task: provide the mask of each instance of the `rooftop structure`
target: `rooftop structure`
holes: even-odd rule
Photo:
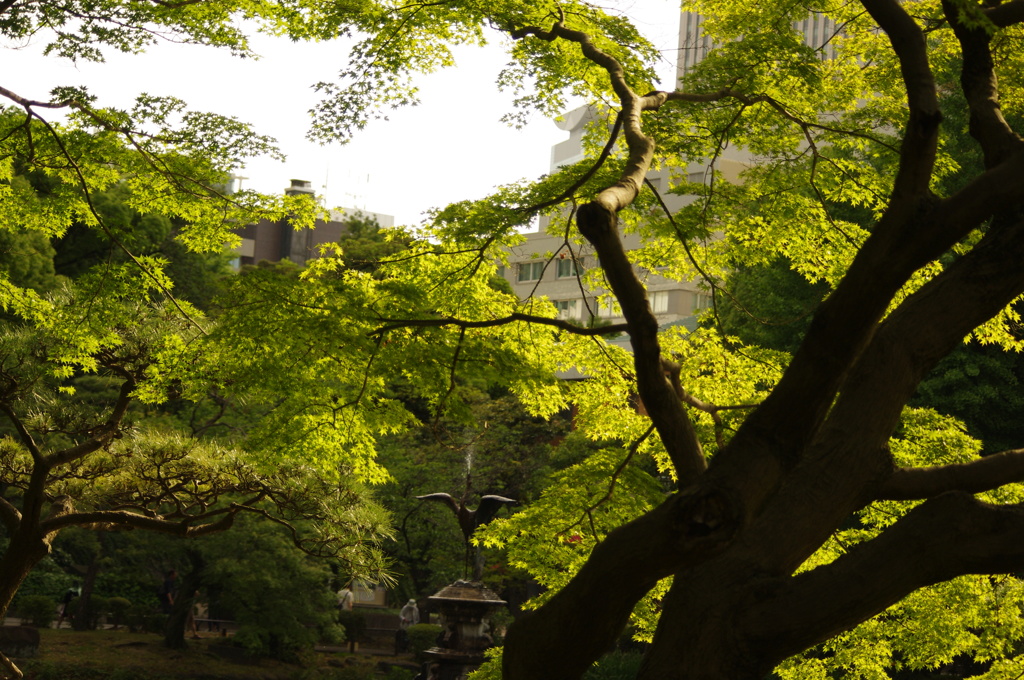
[[[238,266],[255,264],[261,261],[277,262],[285,259],[300,265],[319,256],[319,246],[326,243],[337,242],[348,229],[353,219],[374,220],[382,227],[394,226],[394,218],[388,215],[352,209],[330,210],[329,220],[317,220],[312,229],[296,229],[286,220],[263,220],[235,230],[242,238],[242,244],[236,249]],[[315,195],[311,182],[294,178],[284,191],[286,195]]]

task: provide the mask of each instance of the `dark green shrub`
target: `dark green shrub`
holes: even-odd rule
[[[354,610],[339,610],[338,615],[338,623],[345,628],[345,639],[351,643],[358,642],[364,635],[366,628],[366,621],[365,616],[362,612]]]
[[[636,677],[639,670],[642,658],[642,654],[638,652],[627,652],[615,651],[601,658],[595,666],[588,670],[584,676],[584,680],[631,680]]]
[[[109,599],[104,597],[93,594],[89,598],[87,605],[86,613],[87,629],[92,630],[97,629],[101,620],[106,616],[108,609]]]
[[[128,618],[129,612],[132,608],[132,604],[128,599],[121,597],[111,597],[108,601],[107,606],[110,617],[110,621],[115,629],[128,622]]]
[[[205,544],[203,580],[214,618],[229,619],[237,623],[237,634],[250,654],[288,660],[296,658],[305,650],[311,650],[319,639],[337,639],[338,633],[335,617],[335,596],[326,586],[331,574],[323,560],[315,560],[295,550],[291,538],[269,523],[242,518],[230,531],[218,536],[216,541]]]
[[[409,642],[409,650],[415,657],[419,661],[425,661],[423,654],[424,651],[436,645],[436,641],[442,630],[442,626],[435,624],[422,623],[409,626],[406,630]]]
[[[45,628],[52,623],[56,616],[57,602],[43,595],[27,595],[18,599],[17,610],[23,624],[27,622],[33,626]]]
[[[143,605],[132,605],[125,614],[125,622],[128,627],[130,632],[141,632],[146,630],[146,617],[153,613],[153,608]]]

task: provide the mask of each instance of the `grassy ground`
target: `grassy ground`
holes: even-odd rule
[[[380,671],[381,658],[339,653],[309,653],[301,664],[286,664],[279,661],[250,659],[241,649],[230,645],[230,638],[213,637],[189,641],[186,650],[171,650],[164,647],[162,635],[107,630],[83,632],[46,629],[41,630],[41,642],[38,657],[16,660],[28,680],[348,680],[358,680],[374,678],[401,678],[404,674],[396,671]]]

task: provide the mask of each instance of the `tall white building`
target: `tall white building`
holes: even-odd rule
[[[563,237],[547,234],[547,220],[541,220],[538,232],[528,234],[524,244],[510,250],[509,263],[502,273],[520,299],[546,297],[557,307],[560,317],[586,324],[594,317],[613,323],[624,321],[620,310],[600,304],[598,300],[607,291],[586,287],[576,274],[596,264],[596,258],[587,245],[567,247]],[[700,281],[679,282],[659,276],[656,271],[638,272],[646,285],[652,310],[662,324],[679,323],[695,324],[694,314],[711,303],[709,292]],[[714,44],[703,32],[701,15],[683,10],[680,15],[677,72],[680,78],[707,56]],[[582,107],[564,115],[556,124],[569,133],[569,138],[552,147],[550,162],[551,171],[584,159],[582,144],[586,126],[594,120],[594,111],[587,107]],[[832,56],[830,41],[836,29],[834,21],[819,14],[813,14],[795,27],[803,33],[805,44],[821,52],[823,59]],[[725,148],[716,159],[714,169],[727,181],[738,181],[741,172],[751,164],[751,156],[741,148]],[[687,197],[664,193],[669,187],[669,174],[665,169],[649,173],[648,180],[662,195],[668,208],[674,212],[691,200]],[[689,182],[705,182],[709,168],[702,164],[693,164],[684,170]],[[636,249],[640,244],[638,236],[627,235],[624,242],[627,249]]]

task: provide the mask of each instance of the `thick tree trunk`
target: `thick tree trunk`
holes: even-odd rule
[[[100,561],[102,557],[102,547],[93,556],[85,575],[81,594],[76,604],[75,615],[72,619],[73,630],[84,631],[92,628],[92,621],[89,615],[91,598],[94,588],[96,578],[98,574]]]
[[[19,530],[13,535],[9,544],[0,561],[0,623],[5,618],[15,595],[23,582],[37,563],[49,553],[49,544],[24,530]],[[0,651],[0,677],[21,678],[23,673]]]

